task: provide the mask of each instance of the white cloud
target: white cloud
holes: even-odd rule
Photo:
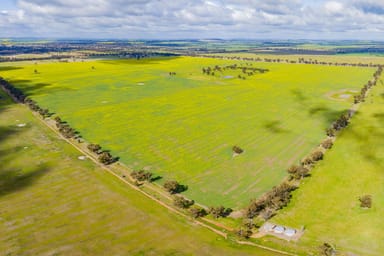
[[[24,0],[17,0],[17,10],[0,10],[0,36],[33,36],[56,37],[101,37],[134,38],[210,38],[218,37],[227,38],[297,38],[340,39],[344,38],[365,39],[381,39],[381,35],[384,31],[384,2],[380,0],[270,0],[181,0],[174,1],[163,0]]]

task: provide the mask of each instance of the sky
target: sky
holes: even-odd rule
[[[128,39],[210,39],[214,38],[229,39],[308,39],[331,40],[353,39],[358,40],[384,40],[384,0],[222,0],[0,0],[0,38],[21,37],[54,38],[105,38]]]

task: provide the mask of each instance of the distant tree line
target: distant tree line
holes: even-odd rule
[[[371,63],[368,64],[364,63],[355,63],[341,62],[319,61],[315,59],[310,59],[298,58],[297,60],[278,58],[269,58],[251,57],[229,56],[207,55],[199,55],[195,57],[199,57],[211,58],[220,59],[234,60],[251,61],[258,62],[279,63],[302,64],[320,65],[337,66],[341,66],[364,67],[379,67],[383,65]]]
[[[364,102],[367,95],[367,92],[369,89],[377,84],[378,79],[382,73],[383,69],[383,66],[379,66],[375,73],[374,72],[373,79],[369,81],[368,82],[368,83],[364,85],[360,92],[360,94],[354,96],[354,103],[356,104],[362,102]]]
[[[211,75],[214,76],[216,71],[221,73],[226,70],[240,70],[243,72],[237,76],[240,79],[246,79],[246,76],[253,76],[256,72],[259,73],[264,73],[270,71],[267,69],[251,67],[253,65],[249,63],[246,63],[247,66],[238,66],[237,64],[229,65],[222,67],[218,65],[216,65],[212,67],[203,67],[202,69],[202,73],[207,75]]]
[[[22,91],[17,88],[16,88],[11,84],[1,77],[0,78],[0,84],[7,93],[16,101],[22,103],[24,103],[24,101],[26,98],[26,97]]]

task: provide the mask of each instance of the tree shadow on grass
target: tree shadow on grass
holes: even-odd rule
[[[41,177],[49,171],[49,167],[42,165],[36,167],[31,171],[25,173],[19,168],[13,168],[7,167],[7,164],[12,163],[12,161],[18,157],[18,153],[23,149],[20,145],[12,148],[0,148],[0,197],[10,193],[18,191],[27,187],[31,185],[35,182]],[[23,132],[23,129],[17,129],[16,127],[8,126],[0,126],[0,147],[9,137],[14,137]]]
[[[329,125],[335,121],[343,114],[347,113],[348,110],[347,109],[343,110],[333,110],[328,107],[321,105],[317,105],[319,106],[315,106],[308,109],[308,115],[312,118],[318,118],[315,116],[319,116],[323,118]]]
[[[0,66],[0,72],[9,71],[14,70],[23,69],[22,67],[8,66]]]
[[[35,168],[27,173],[24,173],[20,170],[0,170],[0,197],[11,193],[19,191],[28,187],[32,185],[39,179],[47,173],[50,169],[46,166],[40,166]]]
[[[283,128],[282,129],[282,125],[281,121],[277,120],[267,121],[263,126],[264,128],[273,133],[285,133],[289,132],[289,131]]]
[[[21,90],[26,96],[33,96],[33,95],[38,93],[41,91],[45,93],[52,93],[65,90],[69,91],[75,89],[67,88],[68,87],[54,86],[52,87],[50,83],[35,83],[34,81],[25,79],[8,79],[7,81],[16,88]]]

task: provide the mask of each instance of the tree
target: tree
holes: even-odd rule
[[[328,128],[326,131],[327,136],[334,137],[336,133],[336,130],[333,128]]]
[[[225,217],[229,215],[232,211],[232,209],[228,208],[223,207],[225,206],[219,206],[217,207],[209,207],[208,211],[213,217],[217,218],[221,217]]]
[[[104,164],[107,165],[111,164],[117,160],[108,152],[105,151],[101,153],[98,158],[99,161]]]
[[[372,206],[372,199],[371,195],[363,195],[363,196],[359,198],[360,203],[360,207],[365,208],[371,208]]]
[[[331,138],[328,138],[322,142],[321,145],[324,149],[329,149],[333,146],[333,142]]]
[[[240,154],[244,152],[244,150],[240,148],[240,147],[235,145],[235,146],[232,147],[232,151],[237,154]]]
[[[134,171],[131,173],[131,177],[137,180],[138,181],[151,181],[152,175],[154,175],[150,172],[142,170],[138,170],[140,171]]]
[[[314,162],[311,157],[307,157],[301,161],[302,165],[309,166],[313,164]]]
[[[182,192],[186,190],[187,190],[187,186],[179,184],[177,181],[166,181],[163,186],[169,193],[174,194]]]
[[[321,255],[328,256],[333,256],[335,254],[335,250],[332,245],[331,245],[328,243],[323,243],[320,247],[320,251]]]
[[[298,180],[309,175],[309,170],[306,168],[302,166],[297,165],[293,165],[287,170],[291,177]]]
[[[206,216],[207,215],[207,211],[203,208],[196,206],[192,207],[191,206],[190,210],[189,210],[193,218],[197,218]]]
[[[323,159],[323,155],[324,155],[322,151],[318,150],[314,152],[311,154],[311,157],[314,162],[315,160],[315,162]]]
[[[174,205],[180,208],[188,208],[194,204],[194,201],[193,200],[189,200],[185,198],[182,196],[176,196],[172,199],[174,200]]]
[[[92,144],[88,144],[87,147],[89,150],[95,153],[97,153],[101,150],[101,146],[99,144],[95,144],[91,143]]]
[[[242,228],[240,229],[235,232],[236,234],[237,235],[242,238],[248,239],[252,234],[252,231],[249,229],[244,229]]]

